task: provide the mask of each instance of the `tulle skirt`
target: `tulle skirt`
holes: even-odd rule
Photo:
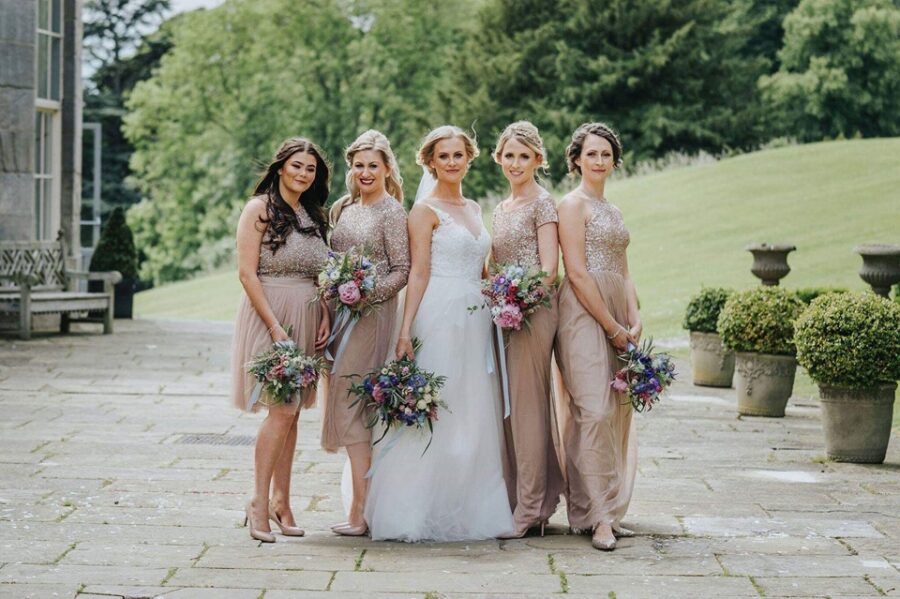
[[[316,300],[316,286],[311,278],[260,276],[266,298],[275,315],[284,328],[292,327],[291,336],[301,351],[308,355],[314,355],[316,334],[321,318],[320,302]],[[232,349],[232,385],[231,394],[233,406],[246,410],[256,379],[247,373],[246,365],[254,356],[271,347],[272,341],[266,326],[244,293],[241,298],[235,325]],[[316,389],[306,389],[297,405],[304,408],[311,408],[315,403]],[[254,411],[259,410],[260,403],[253,406]]]
[[[637,445],[631,405],[623,395],[612,390],[609,384],[622,364],[601,327],[579,302],[569,282],[565,279],[559,294],[559,323],[556,342],[556,358],[561,376],[557,386],[558,411],[565,455],[565,468],[567,483],[567,509],[570,526],[577,529],[589,529],[600,523],[617,526],[626,513],[632,494],[637,463]],[[618,273],[602,271],[591,273],[612,316],[620,323],[627,325],[627,304],[624,280]]]
[[[423,455],[430,435],[408,428],[392,431],[375,448],[365,515],[373,539],[456,541],[492,538],[512,530],[513,522],[503,475],[502,456],[503,446],[500,389],[494,358],[490,317],[486,309],[470,313],[467,308],[481,303],[479,280],[432,275],[421,303],[411,333],[424,343],[416,359],[422,368],[448,377],[440,396],[449,406],[440,412],[430,447]]]

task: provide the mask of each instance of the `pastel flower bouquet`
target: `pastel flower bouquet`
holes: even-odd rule
[[[618,357],[627,364],[616,373],[614,379],[610,385],[615,391],[625,394],[636,412],[641,412],[652,409],[653,404],[659,401],[661,395],[672,383],[675,379],[677,374],[674,369],[674,363],[671,357],[665,353],[654,353],[653,349],[652,340],[644,340],[639,349],[629,344],[629,351]]]
[[[446,382],[446,378],[420,368],[414,359],[404,357],[393,361],[363,376],[361,382],[351,384],[349,392],[357,397],[350,407],[362,402],[367,410],[371,410],[371,417],[367,425],[370,429],[380,422],[384,428],[384,432],[375,443],[380,442],[392,428],[413,427],[417,429],[427,429],[433,435],[433,427],[438,418],[439,408],[447,409],[446,403],[440,399],[440,390]],[[413,343],[414,351],[418,352],[422,342],[414,338]],[[430,439],[425,452],[431,444]]]
[[[256,402],[268,406],[283,403],[288,404],[292,402],[295,394],[307,388],[315,388],[321,373],[327,370],[327,364],[324,359],[318,356],[308,356],[300,352],[293,340],[274,342],[272,347],[254,357],[247,365],[247,370],[257,381],[246,409],[251,409]]]
[[[523,325],[529,326],[528,317],[542,307],[549,307],[551,303],[551,290],[542,282],[547,273],[543,271],[532,273],[524,267],[514,264],[503,264],[494,265],[491,276],[482,281],[481,293],[486,298],[482,306],[473,306],[468,309],[472,311],[486,307],[490,309],[493,322],[503,329],[520,330]]]
[[[345,314],[352,317],[359,317],[370,304],[370,296],[376,286],[376,270],[373,262],[366,253],[354,247],[345,252],[329,251],[327,260],[318,277],[318,296],[327,300],[336,300],[336,311],[339,316]]]

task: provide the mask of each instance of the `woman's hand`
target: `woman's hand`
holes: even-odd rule
[[[324,349],[326,345],[331,332],[330,316],[327,309],[323,309],[314,346],[317,351],[320,351]]]
[[[273,342],[279,342],[292,340],[291,339],[279,323],[276,323],[269,331],[271,337]]]
[[[631,337],[634,341],[635,345],[637,345],[641,338],[643,328],[642,324],[639,320],[637,323],[630,328],[628,332]]]
[[[628,351],[629,344],[637,345],[636,340],[626,328],[617,324],[616,328],[611,332],[606,334],[611,345],[618,351],[623,353]]]
[[[412,359],[415,357],[412,342],[410,337],[399,337],[396,348],[396,355],[397,359],[401,359],[405,357]]]

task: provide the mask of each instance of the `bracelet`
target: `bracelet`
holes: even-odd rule
[[[411,340],[411,338],[409,337],[398,337],[398,341],[401,340]]]
[[[280,323],[276,322],[275,324],[270,327],[267,331],[267,333],[271,336],[272,333],[276,327],[280,327],[281,326]]]
[[[615,334],[611,336],[606,335],[608,339],[611,340],[615,339],[617,336],[623,332],[625,332],[625,328],[621,325],[619,325],[619,328]]]

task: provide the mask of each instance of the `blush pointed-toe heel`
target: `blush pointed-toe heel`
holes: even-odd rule
[[[598,531],[596,526],[592,538],[591,545],[596,549],[603,551],[611,551],[615,549],[616,545],[616,539],[611,530],[609,533],[599,532]]]
[[[266,543],[273,543],[277,541],[274,534],[257,529],[251,515],[250,503],[248,503],[245,508],[245,515],[244,526],[248,527],[251,538]]]
[[[284,536],[301,537],[305,536],[305,531],[298,527],[285,525],[280,519],[276,511],[270,507],[269,512],[269,519],[274,522]]]
[[[362,525],[354,526],[349,525],[341,527],[337,527],[332,529],[336,534],[344,536],[365,536],[368,532],[368,525],[364,522]]]

